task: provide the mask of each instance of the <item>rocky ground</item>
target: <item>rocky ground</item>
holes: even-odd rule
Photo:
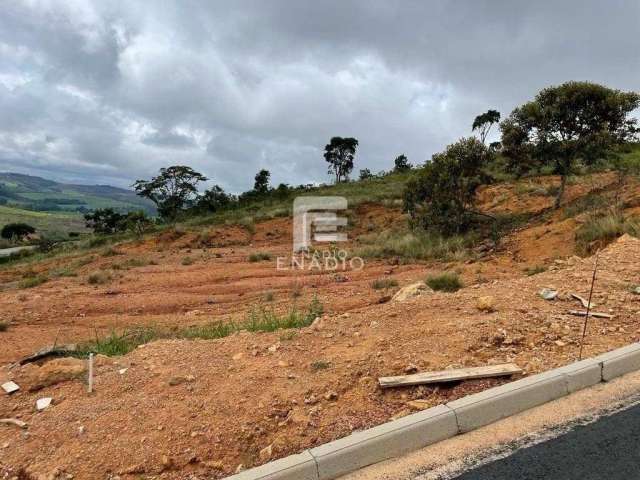
[[[0,363],[7,364],[57,339],[62,344],[132,325],[188,325],[242,317],[250,306],[264,303],[266,293],[273,293],[272,309],[287,309],[294,300],[304,306],[316,295],[327,312],[308,328],[270,333],[241,332],[219,340],[161,340],[142,346],[124,357],[97,358],[94,393],[87,394],[83,361],[65,358],[19,367],[6,365],[0,372],[0,380],[13,379],[22,389],[11,395],[0,394],[0,415],[27,422],[27,429],[0,424],[0,471],[8,478],[121,478],[212,479],[311,447],[425,407],[441,403],[509,380],[478,380],[443,386],[379,390],[376,378],[411,371],[514,362],[531,375],[576,360],[584,320],[567,312],[583,308],[570,294],[588,295],[594,259],[573,256],[575,219],[532,224],[505,239],[501,251],[488,252],[476,260],[453,264],[423,263],[396,265],[387,261],[370,261],[362,271],[319,274],[275,271],[275,260],[250,263],[247,255],[260,250],[283,255],[289,250],[290,222],[282,218],[258,225],[253,236],[237,226],[214,229],[208,234],[171,234],[118,248],[120,255],[94,255],[90,262],[78,267],[78,277],[59,278],[27,291],[14,288],[20,268],[1,271],[7,288],[0,294],[5,316],[12,321],[7,331],[0,333]],[[640,240],[625,236],[601,252],[593,303],[597,311],[612,314],[613,319],[591,319],[585,346],[586,357],[638,340],[639,297],[630,288],[640,282]],[[467,286],[455,293],[428,292],[401,302],[388,299],[400,288],[424,279],[427,273],[457,268]],[[117,270],[108,285],[87,285],[86,278],[92,272],[133,258],[145,258],[150,264]],[[513,199],[534,212],[547,208],[547,197]],[[374,291],[370,282],[380,278],[395,278],[400,287]],[[80,259],[70,258],[28,268],[53,269]],[[41,412],[34,411],[37,398],[52,397],[53,404]],[[538,293],[545,287],[559,291],[556,300],[544,300]],[[544,263],[549,269],[527,277],[522,269]],[[382,227],[396,220],[398,213],[375,215]],[[359,213],[366,218],[373,207],[363,206]],[[583,186],[576,186],[570,195],[581,195]]]

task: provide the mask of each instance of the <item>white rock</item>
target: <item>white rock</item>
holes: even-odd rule
[[[556,299],[558,292],[554,290],[547,288],[542,288],[544,289],[540,290],[539,295],[544,299],[549,301],[552,300]]]
[[[414,297],[433,292],[434,291],[423,282],[418,282],[413,284],[406,286],[402,288],[392,297],[392,301],[397,301],[401,302]]]
[[[51,405],[52,399],[51,397],[43,397],[45,398],[41,398],[36,401],[36,408],[39,412],[47,408]]]
[[[8,394],[14,393],[15,392],[19,390],[20,388],[17,384],[12,381],[9,381],[1,385],[2,389]]]
[[[121,368],[123,369],[119,369],[118,372],[121,376],[122,375],[129,369],[127,368]]]

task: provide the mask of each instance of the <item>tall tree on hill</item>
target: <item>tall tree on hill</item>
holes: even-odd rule
[[[484,143],[493,125],[498,123],[500,120],[500,113],[496,110],[490,110],[480,115],[476,116],[472,125],[472,131],[478,130],[479,132],[481,142]]]
[[[348,179],[349,173],[353,170],[355,153],[358,145],[358,140],[350,137],[332,137],[330,143],[325,146],[324,155],[325,160],[329,163],[328,174],[335,174],[336,184]]]
[[[138,180],[132,185],[138,195],[149,199],[155,203],[159,213],[164,219],[171,220],[175,220],[179,212],[189,205],[197,196],[198,193],[197,186],[199,182],[208,180],[205,176],[194,170],[191,167],[178,165],[160,169],[159,175],[149,180]]]
[[[269,171],[265,169],[261,169],[255,176],[255,180],[253,189],[256,194],[261,195],[267,194],[270,189],[269,181],[270,183],[270,175],[271,175]]]
[[[412,166],[408,161],[408,159],[406,155],[402,154],[398,156],[397,156],[394,161],[394,172],[404,172],[410,170],[411,170]]]
[[[515,109],[501,125],[503,136],[503,152],[514,168],[519,168],[518,163],[525,161],[527,169],[548,165],[561,177],[560,186],[555,201],[555,209],[560,206],[565,189],[567,177],[575,173],[579,164],[588,165],[609,155],[618,147],[637,138],[637,120],[630,117],[630,113],[640,106],[640,94],[633,92],[624,92],[593,83],[570,81],[558,86],[548,87],[539,92],[533,100]]]

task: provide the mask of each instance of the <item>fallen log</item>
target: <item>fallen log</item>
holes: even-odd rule
[[[488,366],[446,370],[420,373],[409,375],[385,377],[380,377],[378,381],[381,388],[387,388],[416,385],[451,382],[463,380],[507,376],[523,372],[516,364],[502,364]]]
[[[77,344],[55,345],[55,344],[43,348],[32,354],[23,358],[17,362],[19,366],[22,365],[43,359],[52,356],[63,356],[76,351],[77,347]]]
[[[595,318],[604,318],[609,319],[613,318],[613,315],[607,314],[606,313],[589,311],[589,316],[591,316]],[[577,316],[586,316],[588,311],[571,310],[569,314]]]

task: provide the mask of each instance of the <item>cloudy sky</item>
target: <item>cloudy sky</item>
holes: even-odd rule
[[[624,90],[640,90],[640,3],[636,1],[474,1],[276,0],[190,1],[15,0],[3,2],[0,12],[0,170],[34,174],[61,181],[129,186],[136,178],[148,178],[162,166],[187,163],[233,193],[250,188],[257,169],[270,169],[273,182],[295,184],[329,180],[321,151],[331,136],[355,136],[361,143],[354,168],[389,169],[395,156],[404,152],[413,163],[420,163],[456,139],[469,133],[474,115],[495,107],[505,115],[545,86],[573,79],[597,81]]]

